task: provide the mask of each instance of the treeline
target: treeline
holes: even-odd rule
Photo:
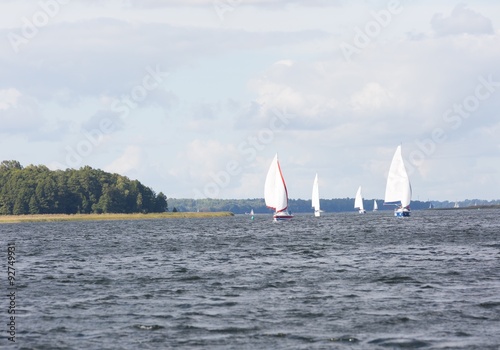
[[[252,210],[256,213],[269,213],[273,212],[265,205],[264,199],[260,198],[248,199],[190,199],[173,199],[169,199],[170,206],[175,208],[180,211],[230,211],[236,214],[241,214],[248,213]],[[320,199],[321,209],[327,212],[336,212],[355,211],[354,206],[354,198],[337,198],[333,199]],[[303,213],[312,212],[311,204],[311,200],[295,199],[289,199],[289,210],[293,213]],[[430,206],[422,202],[412,202],[412,208],[418,209]],[[369,200],[367,198],[364,202],[366,210],[373,210],[373,199]],[[383,207],[383,200],[377,200],[378,204],[379,210],[393,210],[395,207]]]
[[[24,167],[17,161],[12,160],[0,162],[0,215],[44,214],[109,213],[139,213],[162,212],[168,211],[167,198],[162,192],[157,194],[150,188],[145,186],[136,180],[131,180],[124,176],[109,173],[86,166],[78,170],[70,169],[53,171],[42,165],[37,166],[31,165]]]
[[[169,198],[169,205],[179,211],[230,211],[236,214],[241,214],[248,213],[252,210],[256,213],[271,213],[272,211],[265,206],[264,198],[247,199],[177,199]],[[321,209],[327,212],[355,212],[354,205],[354,198],[335,198],[331,199],[320,199]],[[431,208],[453,208],[456,202],[442,201],[420,201],[416,200],[411,202],[411,206],[412,210],[422,210]],[[289,208],[292,213],[312,213],[311,200],[295,199],[289,199]],[[491,205],[500,204],[500,201],[470,200],[466,200],[458,202],[459,207],[465,207],[477,205]],[[373,210],[374,199],[364,199],[364,206],[365,210],[369,211]],[[383,199],[377,199],[378,206],[378,210],[393,210],[395,206],[383,206]]]

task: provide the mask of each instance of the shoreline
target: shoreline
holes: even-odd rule
[[[454,208],[455,207],[445,208],[439,208],[425,209],[428,210],[464,210],[491,209],[500,209],[500,205],[479,205],[475,206],[471,206]]]
[[[132,213],[126,214],[121,213],[99,214],[45,214],[23,215],[0,215],[0,224],[34,222],[56,222],[79,221],[102,221],[125,220],[139,220],[162,219],[187,218],[203,218],[226,217],[234,216],[233,212],[167,212],[163,213],[151,213],[147,214],[137,213]]]

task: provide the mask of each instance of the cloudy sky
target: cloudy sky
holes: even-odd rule
[[[119,0],[101,1],[79,0],[3,0],[0,5],[0,160],[15,159],[24,164],[44,164],[53,169],[78,168],[85,165],[123,174],[173,198],[263,198],[264,179],[270,162],[277,151],[291,198],[309,199],[315,173],[319,173],[321,198],[353,197],[360,184],[365,198],[383,198],[387,173],[394,151],[400,143],[411,179],[414,200],[500,199],[500,4],[493,1],[449,1],[239,0]]]

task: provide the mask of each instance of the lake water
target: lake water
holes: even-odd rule
[[[458,210],[454,211],[414,211],[411,218],[393,218],[391,212],[326,214],[319,218],[301,214],[289,222],[272,223],[271,215],[258,215],[252,222],[249,216],[209,219],[176,219],[141,221],[72,222],[1,225],[2,286],[7,286],[7,242],[15,242],[16,256],[16,339],[15,344],[8,340],[8,293],[2,293],[0,317],[0,347],[27,349],[374,349],[500,349],[500,210]]]

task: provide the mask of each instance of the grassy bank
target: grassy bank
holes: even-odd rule
[[[5,223],[38,222],[80,221],[116,220],[139,220],[156,219],[179,218],[208,218],[233,216],[234,214],[230,212],[167,212],[165,213],[160,213],[142,214],[138,213],[128,214],[72,214],[68,215],[64,214],[53,214],[31,215],[0,215],[0,224]]]

